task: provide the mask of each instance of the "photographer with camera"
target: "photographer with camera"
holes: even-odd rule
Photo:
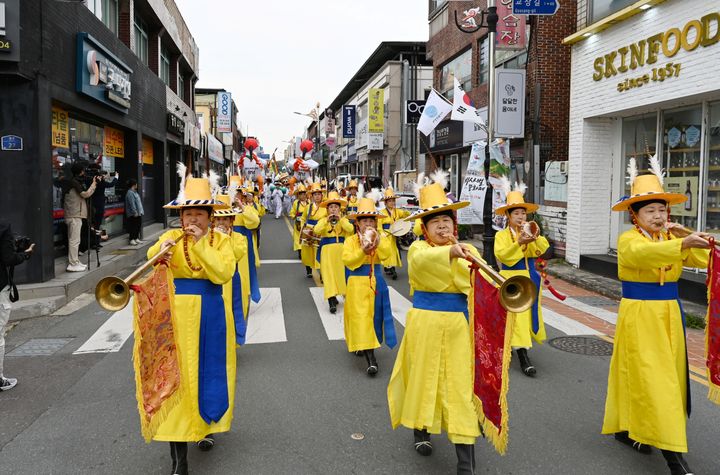
[[[87,176],[85,182],[86,187],[90,186],[94,177],[100,177],[101,179],[96,181],[96,190],[91,199],[92,209],[92,223],[95,230],[100,230],[104,218],[104,214],[107,198],[106,200],[105,190],[116,186],[119,179],[117,172],[111,172],[109,175],[107,171],[101,169],[99,164],[93,163],[87,167],[86,172]]]
[[[78,162],[74,162],[71,167],[72,176],[64,178],[61,182],[63,192],[64,210],[64,219],[67,227],[68,241],[68,265],[66,269],[69,272],[81,272],[86,270],[87,266],[82,264],[79,259],[79,248],[81,239],[82,221],[88,218],[88,207],[86,199],[92,196],[96,189],[97,183],[102,180],[102,176],[95,176],[90,183],[86,190],[84,183],[85,171],[85,164]]]
[[[30,242],[29,238],[14,238],[12,234],[10,224],[0,220],[0,391],[6,391],[12,389],[17,383],[17,379],[4,377],[3,371],[5,350],[5,327],[9,320],[12,303],[18,300],[17,289],[12,281],[14,265],[15,266],[29,259],[33,251],[35,244]]]

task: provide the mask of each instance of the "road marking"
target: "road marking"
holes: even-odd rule
[[[272,259],[268,260],[261,260],[261,265],[268,264],[290,264],[301,263],[301,260],[297,259]]]
[[[558,330],[568,335],[591,335],[598,336],[603,334],[585,325],[570,318],[564,316],[548,308],[544,308],[542,310],[544,322]]]
[[[79,348],[72,355],[95,353],[105,353],[118,352],[122,347],[133,331],[133,307],[134,303],[132,300],[126,307],[110,316],[90,338]]]
[[[280,288],[261,288],[262,299],[256,304],[251,302],[246,339],[246,344],[256,344],[267,343],[286,342],[287,338],[285,326],[281,292]]]
[[[311,287],[310,292],[320,317],[328,339],[331,340],[344,340],[344,324],[343,320],[344,310],[344,298],[341,296],[337,297],[339,302],[337,311],[334,315],[330,313],[328,303],[324,296],[324,289],[321,287]]]
[[[88,305],[96,300],[94,293],[85,293],[80,295],[64,306],[52,313],[52,315],[57,316],[67,316],[71,315],[78,310]]]
[[[616,326],[617,320],[617,313],[587,304],[571,297],[567,297],[565,301],[560,301],[552,297],[556,301],[568,306],[584,312]],[[549,291],[545,290],[543,292],[543,297],[550,297],[553,295]]]

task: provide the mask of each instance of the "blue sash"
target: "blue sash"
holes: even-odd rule
[[[415,290],[413,296],[413,308],[425,310],[447,312],[456,312],[463,313],[466,319],[469,319],[467,295],[460,293],[430,292]]]
[[[622,281],[622,297],[627,299],[660,301],[667,300],[676,300],[680,309],[684,334],[685,336],[685,314],[679,297],[678,286],[678,282],[667,282],[662,285],[652,282],[642,282]],[[689,378],[689,369],[687,353],[687,343],[686,346],[686,376],[687,398],[687,414],[690,415],[691,411],[691,398]]]
[[[246,330],[246,323],[243,305],[241,278],[237,267],[232,279],[232,304],[236,336],[236,344],[241,345],[245,344]]]
[[[382,223],[382,228],[385,230],[389,230],[391,226],[392,225],[388,223],[384,223],[383,225]]]
[[[395,331],[389,293],[389,289],[383,277],[381,264],[375,264],[373,270],[376,282],[376,289],[374,307],[374,328],[378,342],[383,343],[383,338],[389,348],[393,348],[397,343],[397,339]],[[354,270],[350,270],[346,266],[345,270],[346,282],[351,276],[364,277],[369,277],[371,268],[369,264],[365,264]]]
[[[227,411],[229,407],[229,401],[227,377],[226,344],[226,332],[225,309],[222,294],[222,286],[204,279],[175,278],[175,295],[197,295],[201,297],[201,314],[199,340],[198,390],[199,412],[204,421],[209,424],[219,421]]]
[[[536,259],[534,258],[527,258],[530,269],[526,269],[525,259],[523,258],[514,265],[512,266],[508,266],[504,264],[501,264],[501,270],[528,270],[530,278],[535,285],[537,290],[536,298],[532,306],[532,330],[534,334],[537,334],[539,330],[539,300],[541,289],[541,277],[537,271],[535,263]]]
[[[250,286],[251,290],[251,298],[254,302],[258,303],[261,297],[256,266],[256,259],[254,247],[254,235],[253,231],[244,226],[233,226],[233,230],[240,233],[247,238],[248,244]]]
[[[336,237],[323,237],[320,242],[316,254],[316,259],[319,263],[321,260],[321,251],[324,245],[344,243],[345,239],[344,237],[338,237],[336,242]]]

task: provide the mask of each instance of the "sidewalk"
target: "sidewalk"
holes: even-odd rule
[[[87,265],[90,257],[90,265],[87,271],[81,272],[66,272],[67,258],[63,257],[55,259],[55,278],[45,282],[39,283],[18,285],[20,300],[14,304],[10,316],[10,321],[14,321],[37,317],[50,315],[79,296],[87,292],[93,292],[97,282],[104,277],[117,274],[129,266],[134,265],[145,258],[147,250],[164,231],[162,223],[154,223],[144,227],[143,234],[144,244],[135,246],[128,245],[128,238],[126,234],[109,240],[103,243],[99,255],[101,266],[97,267],[97,258],[95,250],[81,255],[81,261]]]
[[[556,258],[549,263],[548,272],[552,286],[568,298],[562,303],[547,290],[543,291],[543,307],[599,333],[601,338],[612,343],[615,333],[618,307],[621,296],[621,285],[619,281],[575,268]],[[690,377],[697,382],[707,385],[706,366],[704,351],[705,331],[687,327],[686,336]],[[707,307],[683,300],[682,304],[685,312],[702,318],[706,315]],[[482,241],[477,240],[464,241],[482,250]]]

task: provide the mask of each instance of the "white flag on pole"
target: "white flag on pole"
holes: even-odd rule
[[[446,116],[452,109],[452,105],[433,89],[428,98],[422,114],[417,125],[417,129],[425,135],[429,135]]]
[[[468,121],[480,124],[484,126],[485,124],[480,112],[474,107],[472,105],[469,97],[462,88],[457,78],[454,78],[454,88],[453,105],[451,119],[461,121]]]

